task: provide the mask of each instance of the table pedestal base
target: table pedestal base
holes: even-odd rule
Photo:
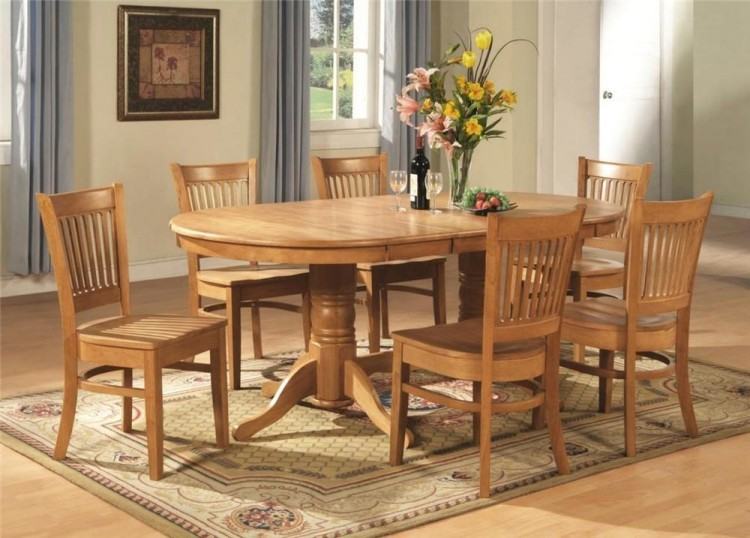
[[[334,409],[349,406],[355,401],[378,428],[390,435],[390,416],[382,405],[369,376],[376,372],[391,372],[392,352],[383,352],[357,357],[354,324],[354,298],[356,282],[356,265],[310,265],[310,286],[312,309],[312,327],[309,352],[300,356],[285,379],[279,383],[269,382],[262,392],[267,394],[275,388],[275,393],[267,409],[258,415],[244,420],[233,429],[234,438],[239,441],[246,441],[259,431],[271,425],[287,413],[297,403],[309,396],[315,405],[325,409]],[[407,447],[413,443],[413,434],[407,430],[405,442]]]

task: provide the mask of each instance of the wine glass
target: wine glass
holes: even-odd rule
[[[400,194],[405,191],[407,184],[407,173],[403,170],[392,170],[389,174],[389,181],[390,187],[394,194],[396,199],[396,204],[395,211],[400,212],[406,211],[406,209],[401,207],[400,202]]]
[[[434,215],[443,212],[437,209],[437,196],[442,192],[443,186],[443,180],[442,173],[438,172],[429,172],[427,176],[426,187],[430,197],[431,203],[431,213]]]

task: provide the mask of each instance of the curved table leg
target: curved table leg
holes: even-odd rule
[[[233,429],[233,437],[239,441],[246,441],[256,433],[272,424],[281,418],[297,403],[308,396],[315,394],[316,386],[316,363],[313,359],[296,364],[287,377],[282,381],[276,394],[265,411],[254,417],[243,421]]]
[[[385,433],[390,436],[391,426],[391,416],[384,408],[376,391],[369,377],[370,373],[386,371],[391,372],[392,352],[382,352],[369,356],[361,357],[356,360],[348,360],[345,365],[345,380],[346,394],[356,402],[368,416],[375,426]],[[407,428],[405,438],[405,448],[414,445],[414,434]]]

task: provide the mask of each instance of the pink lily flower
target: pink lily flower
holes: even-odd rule
[[[426,69],[421,67],[417,67],[414,72],[407,75],[407,80],[409,83],[408,87],[411,89],[420,90],[426,90],[430,88],[430,76],[437,71],[437,68]]]
[[[396,96],[397,104],[396,110],[400,115],[400,121],[408,125],[413,126],[409,118],[420,110],[420,103],[405,94],[401,96]]]
[[[419,128],[419,132],[421,136],[427,134],[428,144],[432,147],[435,136],[446,131],[448,127],[445,122],[446,118],[441,114],[429,114]]]

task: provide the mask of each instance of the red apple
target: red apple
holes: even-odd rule
[[[475,203],[475,209],[482,209],[484,202],[483,200],[477,200]]]
[[[495,207],[499,207],[501,204],[500,200],[495,196],[492,196],[489,201],[492,206]]]
[[[478,201],[484,201],[486,198],[486,193],[482,192],[478,192],[480,193],[477,193],[475,199]]]
[[[485,200],[482,204],[482,205],[481,209],[486,210],[491,208],[492,207],[490,203],[486,201]]]

